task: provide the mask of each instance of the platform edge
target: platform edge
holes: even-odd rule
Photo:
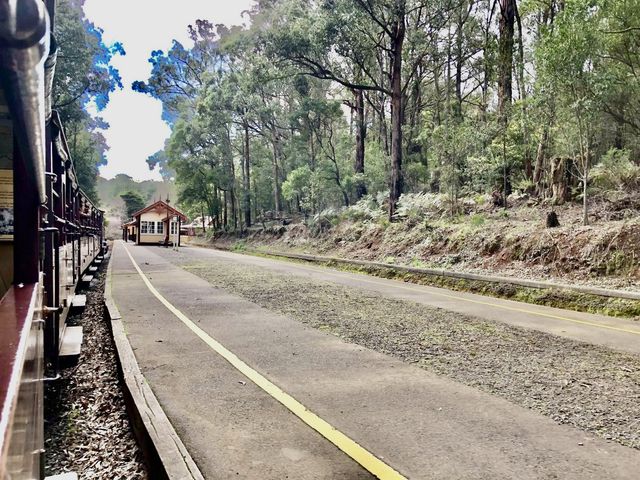
[[[112,264],[109,260],[104,296],[105,311],[117,355],[117,362],[127,408],[138,443],[142,450],[152,478],[161,478],[171,480],[205,480],[202,474],[173,427],[141,371],[125,332],[122,317],[112,296],[111,282],[112,276]]]

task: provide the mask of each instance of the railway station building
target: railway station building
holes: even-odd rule
[[[180,246],[181,242],[181,226],[187,222],[187,218],[182,212],[171,206],[167,201],[159,200],[137,212],[133,216],[132,220],[122,225],[124,240],[133,242],[139,245],[144,244],[148,244],[175,245]]]

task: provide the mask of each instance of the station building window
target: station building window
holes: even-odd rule
[[[159,222],[156,222],[157,227],[156,232],[158,234],[163,234],[164,232],[164,223],[161,221],[157,221]]]
[[[141,234],[155,234],[156,229],[155,228],[155,222],[151,221],[141,221]]]
[[[177,222],[173,221],[172,221],[170,225],[170,234],[173,235],[177,234],[178,229],[178,225]]]

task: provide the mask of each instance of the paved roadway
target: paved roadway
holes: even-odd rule
[[[550,478],[565,479],[638,478],[640,452],[603,440],[487,394],[311,328],[214,287],[171,262],[183,261],[186,255],[198,261],[211,256],[335,282],[363,287],[392,296],[420,301],[454,310],[535,328],[633,351],[632,341],[624,340],[624,330],[636,331],[625,322],[543,308],[544,317],[530,317],[537,308],[489,299],[459,294],[290,263],[187,247],[178,254],[158,247],[142,247],[116,242],[113,254],[112,291],[141,369],[185,444],[207,478],[290,479],[347,479],[370,478],[370,474],[343,451],[355,456],[366,467],[385,472],[382,478],[442,479]],[[305,420],[336,443],[339,449],[307,425]],[[296,409],[297,401],[309,409]]]

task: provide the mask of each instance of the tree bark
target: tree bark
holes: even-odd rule
[[[500,9],[499,34],[499,49],[498,102],[498,112],[502,121],[506,123],[508,112],[512,99],[512,83],[513,61],[514,35],[514,31],[516,12],[517,7],[516,0],[499,0]]]
[[[585,226],[589,225],[588,208],[588,188],[589,172],[588,159],[584,167],[583,182],[583,225]]]
[[[561,157],[552,158],[551,165],[552,186],[553,196],[553,205],[560,205],[571,199],[571,195],[569,165],[569,160]]]
[[[544,177],[544,171],[545,159],[547,152],[547,148],[549,140],[549,126],[545,124],[543,131],[537,150],[535,166],[533,177],[533,181],[535,188],[536,195],[539,197],[543,195],[545,191],[543,183]]]
[[[244,171],[243,182],[243,202],[245,222],[247,228],[251,227],[252,223],[251,206],[251,201],[250,188],[251,184],[250,180],[251,176],[250,171],[250,148],[249,125],[246,119],[243,124],[244,132],[244,156],[243,160],[244,164],[243,173]]]
[[[522,22],[516,5],[514,14],[518,29],[518,62],[517,66],[519,94],[522,108],[523,122],[524,158],[525,179],[532,180],[533,178],[532,154],[530,146],[530,136],[529,127],[527,123],[528,119],[527,100],[527,93],[525,77],[524,38]]]
[[[278,161],[278,146],[277,139],[274,138],[273,143],[273,164],[274,186],[274,205],[277,217],[279,217],[282,209],[281,204],[281,199],[280,176]]]
[[[461,2],[458,8],[457,22],[456,43],[455,79],[455,89],[456,101],[454,105],[454,116],[457,120],[462,118],[462,85],[463,81],[462,78],[463,56],[463,34],[465,21],[463,15],[463,9],[466,7],[465,2]]]
[[[224,190],[223,193],[223,223],[225,231],[227,230],[228,226],[228,194],[227,190]]]
[[[489,9],[489,14],[486,22],[483,27],[483,77],[481,90],[482,92],[482,97],[481,118],[485,124],[487,121],[487,115],[489,100],[489,83],[492,73],[493,66],[489,52],[491,47],[492,34],[491,29],[495,7],[496,0],[488,0],[487,5]]]
[[[389,219],[393,220],[397,207],[398,201],[403,191],[403,180],[402,167],[403,145],[402,138],[403,110],[402,64],[403,58],[402,52],[406,30],[405,19],[406,11],[406,0],[396,0],[396,18],[392,28],[391,46],[392,57],[391,80],[391,108],[392,112],[391,133],[391,174],[389,204]]]
[[[364,175],[365,171],[365,145],[367,130],[365,115],[365,107],[364,92],[361,90],[354,90],[355,102],[356,124],[356,152],[355,156],[354,173]],[[356,189],[356,200],[358,200],[364,196],[367,192],[366,185],[363,178],[357,182]]]

